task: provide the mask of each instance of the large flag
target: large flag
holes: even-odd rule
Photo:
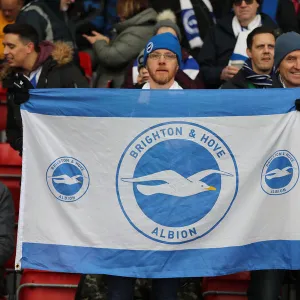
[[[300,144],[300,113],[295,111],[294,102],[300,95],[300,90],[292,89],[190,91],[182,90],[160,91],[156,90],[80,89],[32,90],[30,101],[22,106],[24,133],[24,148],[21,203],[16,268],[30,268],[55,271],[104,274],[152,278],[173,277],[211,276],[258,269],[300,269],[300,195],[299,174]]]

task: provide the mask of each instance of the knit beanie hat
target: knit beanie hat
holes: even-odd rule
[[[275,46],[275,51],[274,64],[276,69],[278,68],[282,60],[290,53],[297,50],[300,50],[300,34],[299,34],[295,32],[287,32],[289,33],[284,33],[277,38]]]
[[[144,66],[146,66],[147,61],[149,54],[156,50],[161,49],[165,49],[169,50],[175,54],[177,55],[178,63],[181,68],[182,63],[182,59],[181,48],[180,44],[178,40],[173,34],[169,33],[162,33],[164,34],[159,34],[152,37],[148,42],[145,48],[144,53]]]
[[[158,14],[157,18],[157,22],[155,26],[154,27],[154,35],[156,35],[159,29],[163,27],[169,27],[173,29],[176,33],[178,39],[180,42],[182,38],[180,30],[176,23],[176,16],[172,10],[168,9],[169,10],[165,10]]]

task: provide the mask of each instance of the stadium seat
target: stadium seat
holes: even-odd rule
[[[23,273],[21,279],[20,285],[18,288],[16,296],[16,300],[74,300],[76,291],[80,278],[80,274],[72,274],[51,272],[31,270],[26,269]]]
[[[92,69],[92,64],[90,55],[87,52],[81,51],[79,53],[79,59],[81,68],[84,70],[85,75],[89,81],[90,83],[91,81],[93,72]]]
[[[12,194],[13,199],[15,208],[16,221],[17,223],[18,217],[19,208],[20,192],[20,186],[21,172],[22,160],[17,151],[11,148],[9,144],[3,142],[0,146],[0,181],[7,186]]]
[[[12,171],[14,168],[18,169],[18,171],[22,164],[22,160],[17,151],[11,148],[11,147],[8,143],[4,143],[0,145],[0,174],[4,172],[5,169],[8,172],[12,172],[14,173],[10,173],[13,174],[15,173]]]
[[[202,295],[204,300],[247,300],[247,290],[249,285],[250,279],[250,272],[242,272],[240,273],[225,276],[211,277],[207,277],[203,278],[202,289]]]
[[[0,131],[5,130],[6,128],[7,111],[7,107],[6,102],[0,100]]]
[[[0,87],[0,101],[5,101],[6,103],[6,97],[7,89]]]

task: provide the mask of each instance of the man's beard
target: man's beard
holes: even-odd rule
[[[149,69],[148,71],[150,76],[154,82],[160,85],[164,85],[170,82],[172,78],[173,77],[169,76],[169,72],[165,72],[165,74],[163,73],[164,74],[160,73],[162,74],[156,74],[156,72],[153,72]]]

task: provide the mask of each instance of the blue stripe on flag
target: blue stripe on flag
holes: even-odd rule
[[[269,269],[285,269],[296,270],[300,269],[299,253],[300,241],[284,241],[266,241],[243,246],[209,249],[203,249],[172,251],[148,251],[108,249],[55,245],[50,245],[30,243],[23,243],[23,248],[22,269],[27,268],[76,273],[99,274],[108,274],[122,276],[145,278],[184,277],[215,276],[250,270]],[[29,262],[28,257],[35,258]],[[236,258],[231,261],[230,257]]]
[[[36,89],[30,91],[30,100],[21,106],[22,109],[34,113],[47,115],[70,116],[103,117],[126,117],[137,118],[142,117],[146,118],[195,117],[234,116],[268,115],[277,114],[283,114],[295,110],[294,101],[300,97],[300,89],[260,89],[238,90],[166,90],[162,91],[158,90],[92,89]]]

